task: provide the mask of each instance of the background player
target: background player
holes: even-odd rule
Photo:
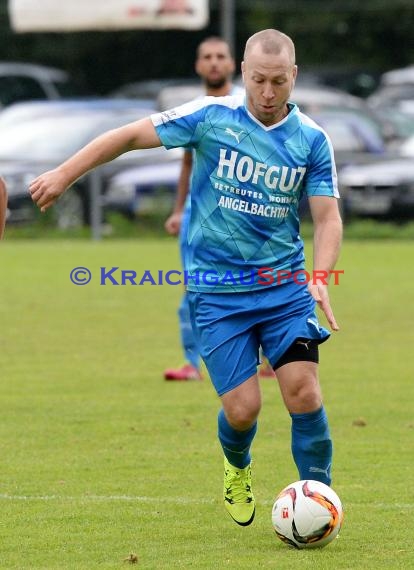
[[[232,84],[232,79],[235,69],[235,64],[228,43],[219,37],[211,36],[202,41],[199,45],[196,52],[195,70],[201,79],[207,96],[223,96],[244,93],[244,89]],[[165,229],[172,235],[179,235],[180,252],[182,265],[185,267],[187,237],[188,226],[190,218],[190,199],[189,194],[190,180],[193,162],[191,149],[184,152],[173,212],[165,222]],[[165,380],[181,381],[202,379],[200,369],[200,353],[196,343],[191,324],[189,310],[187,291],[185,289],[178,312],[181,340],[185,358],[185,362],[181,367],[165,369],[164,376]]]

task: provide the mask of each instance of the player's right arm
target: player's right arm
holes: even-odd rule
[[[0,180],[0,239],[2,239],[4,231],[5,223],[6,219],[7,203],[7,195],[6,186],[4,181],[1,177]]]
[[[183,155],[180,174],[178,182],[173,211],[171,215],[167,219],[165,223],[165,228],[168,233],[172,235],[176,235],[179,233],[180,229],[183,211],[186,200],[189,190],[193,160],[192,155],[192,151],[185,150]]]
[[[33,200],[43,212],[53,205],[57,198],[79,178],[96,167],[112,160],[124,153],[132,150],[152,148],[162,145],[150,118],[146,118],[128,124],[119,128],[108,131],[96,138],[59,166],[52,170],[44,173],[31,182],[29,189]]]

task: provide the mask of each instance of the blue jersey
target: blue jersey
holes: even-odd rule
[[[231,95],[244,96],[245,92],[244,88],[240,86],[233,84],[232,83],[231,89],[228,95]],[[184,207],[184,215],[189,217],[190,215],[190,209],[191,205],[190,192],[188,192]],[[196,99],[200,100],[203,96],[201,96]]]
[[[186,263],[188,290],[211,292],[242,291],[264,288],[258,277],[265,267],[276,277],[281,270],[295,272],[304,268],[303,243],[299,233],[298,203],[303,194],[339,197],[332,145],[326,133],[311,119],[299,111],[297,105],[289,104],[289,114],[276,125],[265,126],[247,110],[243,96],[208,97],[150,116],[162,143],[167,148],[182,147],[194,150],[191,190],[191,212]]]

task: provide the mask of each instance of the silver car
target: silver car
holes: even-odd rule
[[[382,161],[359,165],[353,165],[343,169],[339,178],[341,194],[344,200],[345,210],[345,215],[357,217],[384,218],[398,220],[414,218],[414,164],[412,159],[404,158]]]

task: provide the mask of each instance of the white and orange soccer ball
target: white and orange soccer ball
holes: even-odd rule
[[[297,548],[310,548],[323,547],[330,543],[339,533],[343,519],[343,511],[341,502],[337,494],[328,486],[320,482],[312,480],[301,480],[293,483],[284,488],[278,495],[274,503],[272,511],[272,523],[277,536],[284,542]]]

